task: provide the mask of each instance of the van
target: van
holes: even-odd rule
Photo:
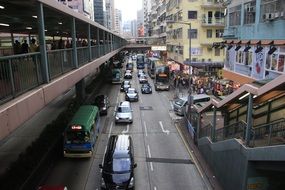
[[[134,160],[134,155],[133,144],[131,136],[127,135],[112,135],[109,139],[106,151],[104,157],[103,164],[98,165],[100,169],[101,167],[101,172],[102,176],[101,181],[101,189],[135,189],[134,168],[138,167]]]
[[[118,123],[133,123],[133,117],[131,105],[129,101],[122,101],[124,102],[119,102],[121,103],[117,106],[115,114],[115,121],[116,125]]]
[[[188,104],[188,96],[186,96],[174,100],[173,108],[175,113],[178,115],[184,116],[184,114],[187,110],[186,108]],[[205,94],[198,94],[196,95],[191,95],[191,100],[193,103],[194,104],[205,102],[211,101],[210,100],[210,96],[209,96]]]

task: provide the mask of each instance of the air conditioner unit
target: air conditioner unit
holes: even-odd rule
[[[274,12],[274,18],[279,18],[280,14],[280,12],[276,12],[275,14]]]
[[[281,11],[280,13],[280,17],[284,17],[284,11]]]

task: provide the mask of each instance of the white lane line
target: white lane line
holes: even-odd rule
[[[117,95],[116,104],[118,104],[119,98],[119,94]]]
[[[158,187],[154,186],[154,190],[157,190],[157,188]]]
[[[141,105],[143,102],[141,97],[140,100]]]
[[[149,145],[147,146],[149,158],[151,158],[150,147]],[[151,171],[153,171],[153,165],[151,161],[150,163]]]
[[[147,138],[147,129],[145,121],[144,122],[145,135]]]
[[[169,133],[169,130],[165,130],[163,126],[162,121],[159,121],[160,126],[164,134],[165,132],[168,136]]]
[[[142,112],[142,116],[144,117],[144,112]]]
[[[110,126],[109,134],[108,135],[108,139],[111,135],[112,128],[113,126],[113,121]]]
[[[127,126],[127,129],[122,131],[123,134],[126,133],[130,132],[129,131],[129,123]]]

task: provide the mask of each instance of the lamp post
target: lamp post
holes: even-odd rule
[[[190,22],[180,21],[174,21],[170,20],[165,22],[169,23],[173,23],[184,24],[189,26],[189,65],[188,63],[189,69],[189,80],[188,78],[189,82],[188,80],[189,88],[189,97],[188,99],[190,104],[188,105],[190,105],[189,108],[189,113],[191,110],[191,100],[190,102],[192,91],[192,87],[190,81],[191,83],[190,73],[191,75],[191,65],[190,67],[191,63],[191,24]]]

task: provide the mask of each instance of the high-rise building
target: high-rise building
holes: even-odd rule
[[[140,37],[144,37],[144,10],[142,9],[140,10],[138,10],[137,13],[137,34],[138,32],[137,36]]]
[[[115,26],[115,15],[114,0],[106,0],[105,4],[106,10],[106,27],[111,30],[113,31]]]
[[[224,35],[225,44],[221,44],[226,47],[226,57],[225,66],[223,72],[224,77],[238,82],[242,84],[257,80],[269,79],[273,79],[285,73],[284,67],[285,63],[285,34],[284,30],[285,22],[285,4],[283,0],[260,0],[250,1],[237,0],[233,1],[226,1],[226,25]]]
[[[104,15],[106,11],[105,4],[105,0],[94,0],[94,21],[102,25],[104,25],[105,21],[104,23]]]
[[[55,0],[67,6],[75,11],[84,15],[89,18],[89,19],[94,20],[94,10],[93,1],[87,0]]]
[[[123,33],[122,32],[122,11],[118,9],[115,9],[115,21],[114,32],[118,33],[119,34]]]
[[[150,21],[151,23],[150,19],[151,5],[151,0],[143,0],[143,4],[144,18],[144,36],[150,36]]]
[[[169,0],[167,4],[167,16],[166,20],[171,20],[172,22],[167,24],[167,41],[168,57],[183,66],[188,65],[196,65],[203,64],[209,66],[214,65],[223,64],[224,60],[224,50],[219,48],[212,48],[213,42],[222,42],[223,38],[222,39],[224,28],[224,7],[221,1],[215,0],[197,0],[187,1]]]

